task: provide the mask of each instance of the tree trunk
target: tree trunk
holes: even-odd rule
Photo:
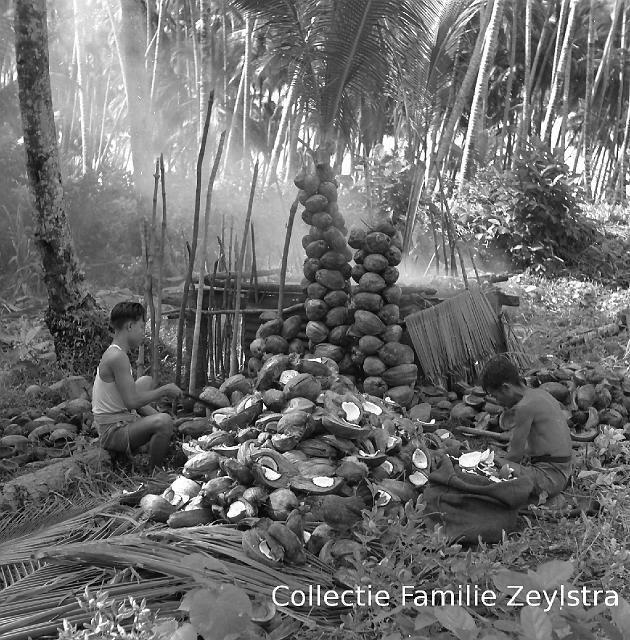
[[[584,130],[583,142],[584,170],[583,175],[587,202],[591,200],[591,147],[590,143],[591,137],[591,116],[593,93],[594,48],[595,46],[595,0],[590,0],[588,24],[587,47],[586,81],[583,130]]]
[[[250,155],[248,149],[249,142],[248,139],[248,124],[250,113],[250,87],[251,77],[250,73],[251,43],[253,29],[251,19],[247,14],[245,21],[245,47],[243,65],[244,84],[243,85],[243,97],[242,146],[242,157],[245,164],[245,168],[249,171],[249,159]]]
[[[549,144],[550,140],[553,119],[559,91],[564,79],[564,73],[572,40],[575,23],[576,8],[578,4],[578,0],[570,0],[570,8],[562,46],[559,57],[557,67],[554,71],[551,89],[544,120],[542,126],[541,139]]]
[[[75,46],[76,50],[77,76],[76,75],[79,106],[81,145],[81,171],[84,176],[88,170],[88,134],[86,118],[85,101],[85,79],[83,75],[83,60],[82,56],[83,52],[80,26],[79,21],[78,0],[73,0],[73,15]]]
[[[135,187],[139,197],[150,199],[152,192],[152,141],[149,131],[150,119],[148,109],[148,92],[147,71],[144,64],[145,17],[141,0],[120,0],[121,10],[120,41],[123,66],[123,74],[127,103],[127,111]]]
[[[502,126],[499,144],[499,165],[501,170],[507,169],[505,150],[506,141],[510,136],[506,136],[511,118],[512,96],[514,81],[516,73],[516,44],[518,33],[517,7],[513,4],[512,15],[510,51],[510,70],[507,84]]]
[[[59,364],[68,371],[92,375],[104,348],[109,340],[106,320],[92,296],[86,292],[83,282],[84,277],[78,266],[68,223],[60,171],[49,72],[48,41],[45,0],[15,0],[15,40],[20,109],[22,118],[28,175],[36,206],[35,240],[42,259],[44,279],[48,294],[48,308],[46,322],[53,339]]]
[[[272,184],[275,179],[281,151],[285,140],[296,91],[295,91],[299,74],[299,72],[296,68],[284,102],[281,118],[274,143],[265,182],[265,186]]]
[[[470,176],[472,168],[472,153],[477,145],[480,131],[483,125],[484,112],[483,108],[488,88],[488,82],[494,60],[498,39],[498,35],[501,24],[505,0],[496,0],[485,37],[485,43],[472,102],[469,123],[462,158],[458,180],[460,188]]]
[[[512,157],[512,167],[517,162],[520,156],[520,151],[529,138],[530,124],[531,77],[532,73],[532,60],[531,51],[532,29],[532,0],[526,0],[525,23],[525,52],[523,93],[522,116],[521,124],[517,131],[515,144]],[[545,33],[546,21],[542,33]]]
[[[199,33],[200,53],[200,75],[198,79],[199,85],[199,105],[200,109],[199,128],[200,132],[203,127],[203,122],[209,93],[211,89],[212,61],[211,21],[212,13],[212,5],[211,0],[200,0],[200,29]]]
[[[630,146],[630,82],[627,83],[628,99],[628,105],[626,109],[626,116],[623,140],[619,152],[619,169],[616,196],[616,200],[623,203],[626,199],[626,173],[627,162],[626,155],[627,151]]]
[[[569,111],[570,83],[572,56],[572,52],[570,48],[569,50],[567,64],[565,70],[564,84],[563,91],[562,109],[561,126],[557,144],[561,147],[563,160],[566,156],[566,134],[568,121]]]

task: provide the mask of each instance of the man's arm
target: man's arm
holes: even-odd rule
[[[532,427],[533,417],[530,410],[526,407],[519,407],[514,413],[515,428],[513,428],[508,450],[506,457],[507,461],[521,462],[526,450],[527,441]]]
[[[156,401],[164,395],[170,395],[174,397],[174,393],[169,393],[169,388],[175,385],[165,385],[153,390],[139,391],[136,387],[135,383],[131,374],[129,360],[125,354],[120,353],[111,358],[110,365],[116,386],[127,409],[134,410]]]

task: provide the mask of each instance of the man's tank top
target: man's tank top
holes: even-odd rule
[[[108,414],[129,413],[119,392],[114,381],[110,382],[106,382],[101,378],[98,366],[93,386],[92,397],[92,411],[95,416],[99,415]],[[124,350],[116,344],[112,344],[107,348],[115,347],[122,351]],[[133,372],[130,366],[131,373],[133,377]]]

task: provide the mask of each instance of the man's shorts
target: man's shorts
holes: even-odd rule
[[[534,486],[532,492],[532,497],[539,497],[544,491],[550,499],[559,494],[566,488],[572,472],[572,462],[546,462],[542,461],[531,464],[521,464],[510,462],[508,463],[514,470],[515,475],[519,477],[525,475],[532,479]]]
[[[125,454],[131,458],[132,452],[130,447],[129,432],[128,426],[136,421],[139,417],[136,413],[127,412],[116,414],[94,414],[94,422],[100,441],[101,446],[106,450]]]

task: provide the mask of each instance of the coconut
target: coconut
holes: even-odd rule
[[[168,517],[177,509],[164,498],[158,495],[150,494],[146,494],[140,501],[140,507],[149,520],[164,523],[168,520]]]
[[[295,494],[289,489],[278,489],[269,494],[268,506],[271,517],[277,520],[282,521],[286,520],[290,513],[299,506],[299,502]]]

